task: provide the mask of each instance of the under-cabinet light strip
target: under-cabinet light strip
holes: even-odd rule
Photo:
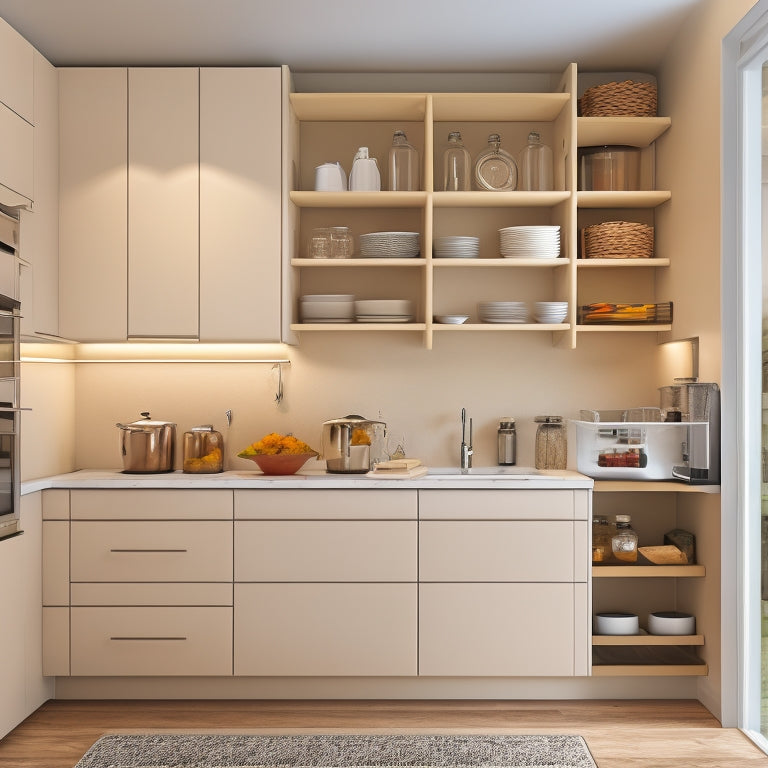
[[[232,364],[236,363],[255,364],[290,365],[291,361],[287,359],[200,359],[146,358],[104,359],[73,359],[61,358],[27,357],[22,356],[19,362],[26,363],[73,363],[77,364],[88,363],[105,363],[112,364],[135,363],[181,363],[192,364],[205,363]]]

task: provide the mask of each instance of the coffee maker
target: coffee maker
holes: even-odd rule
[[[718,384],[699,382],[695,379],[676,379],[676,384],[659,388],[662,417],[665,422],[680,422],[688,424],[683,433],[683,440],[681,448],[682,460],[681,464],[672,466],[672,474],[674,478],[692,484],[720,484],[720,392]]]

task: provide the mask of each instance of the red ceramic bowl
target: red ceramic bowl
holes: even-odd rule
[[[245,457],[253,460],[265,475],[288,475],[295,474],[310,459],[318,455],[314,453],[294,454],[256,455]]]

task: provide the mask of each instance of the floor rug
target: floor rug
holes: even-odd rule
[[[260,735],[162,734],[125,735],[104,735],[87,752],[74,768],[244,768],[256,766],[269,768],[597,768],[582,737],[571,735],[410,735],[396,734],[356,735]]]

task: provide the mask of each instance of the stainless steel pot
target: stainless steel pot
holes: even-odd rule
[[[174,453],[176,438],[176,423],[151,420],[149,412],[142,412],[142,419],[128,424],[117,423],[120,433],[120,450],[123,462],[123,473],[155,473],[172,472],[174,467]]]
[[[385,452],[386,423],[370,420],[358,415],[349,415],[343,418],[330,420],[323,424],[322,443],[323,457],[326,461],[326,468],[328,473],[366,473],[372,469],[375,464],[387,458]]]

